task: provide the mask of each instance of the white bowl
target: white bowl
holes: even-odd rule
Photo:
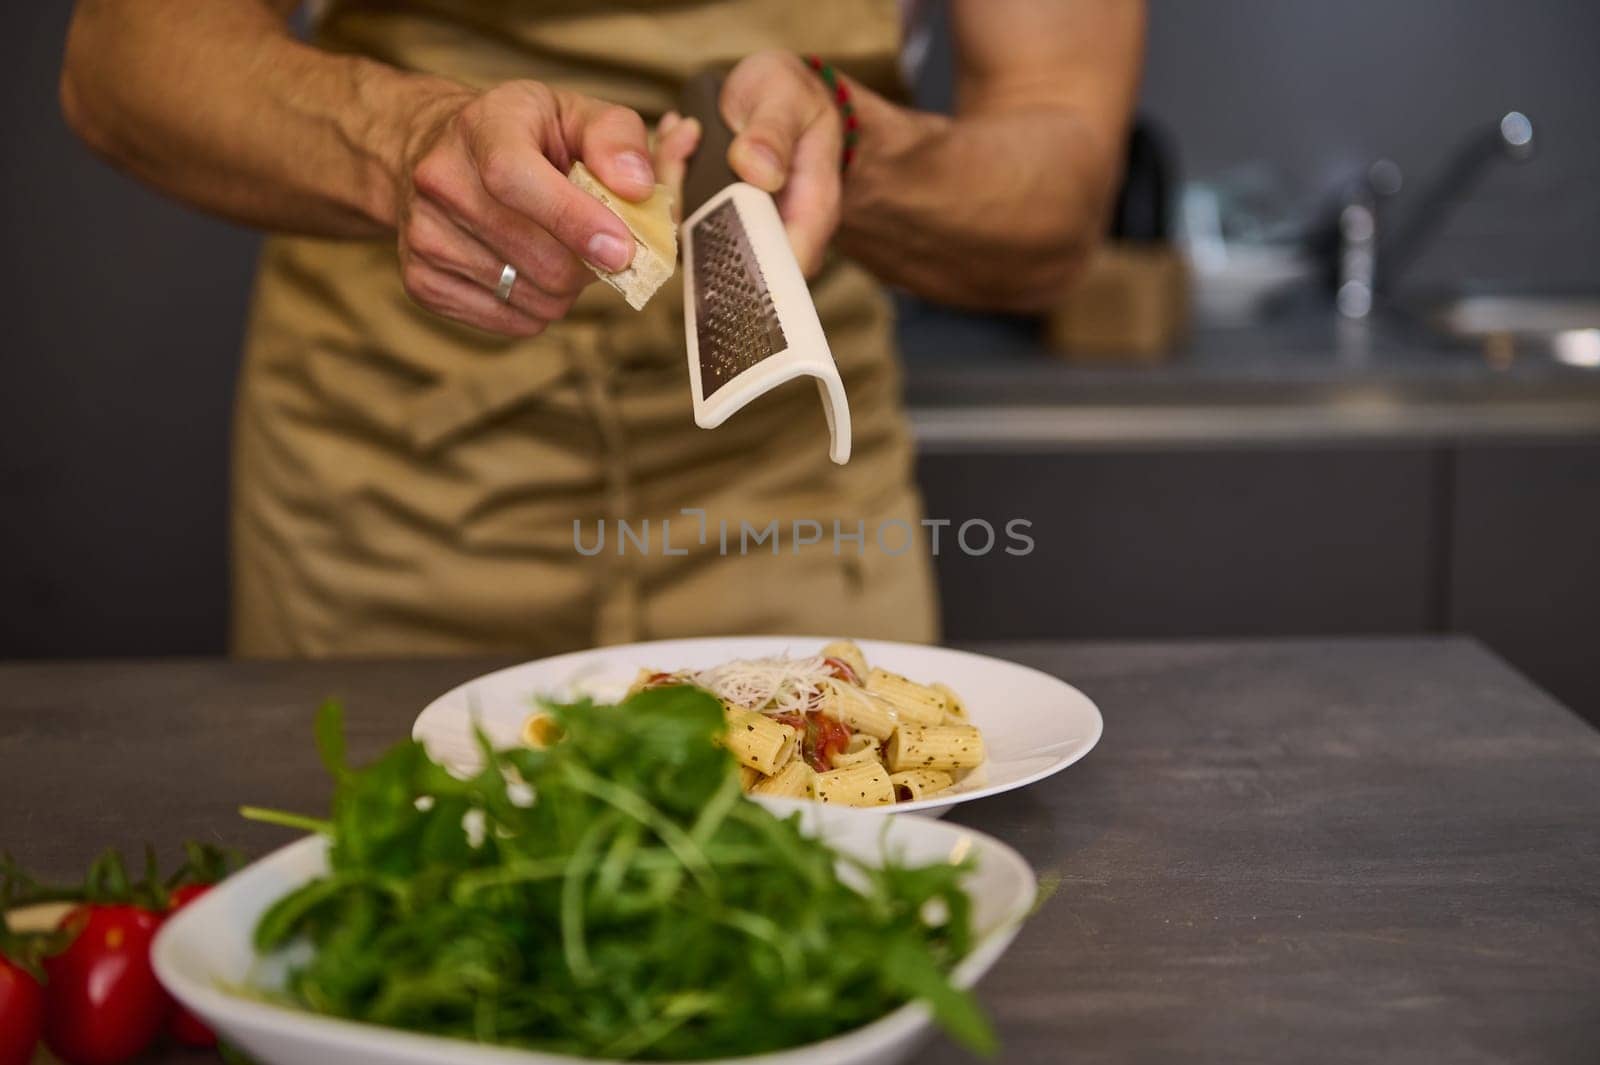
[[[1057,678],[1016,663],[977,654],[931,646],[865,640],[859,642],[869,662],[923,683],[944,682],[962,697],[971,720],[983,733],[988,760],[944,793],[922,800],[875,808],[879,812],[921,812],[939,815],[959,803],[1023,787],[1059,772],[1085,756],[1098,742],[1104,725],[1096,705],[1080,691]],[[825,638],[784,636],[709,638],[648,642],[572,653],[517,665],[468,681],[435,699],[417,719],[412,732],[436,760],[465,775],[479,768],[481,755],[474,737],[474,724],[481,727],[497,748],[518,745],[524,724],[540,697],[569,698],[587,694],[605,702],[621,698],[640,669],[704,669],[736,658],[812,654],[827,642]]]
[[[151,952],[155,971],[168,991],[221,1035],[263,1065],[434,1065],[446,1061],[465,1065],[593,1065],[598,1060],[469,1043],[325,1017],[233,993],[228,988],[269,988],[281,977],[282,967],[260,963],[251,944],[252,932],[265,909],[283,895],[326,870],[324,839],[312,836],[284,848],[245,869],[172,917],[160,932]],[[863,811],[798,803],[771,805],[800,810],[807,831],[827,839],[839,850],[876,864],[886,849],[905,862],[923,864],[974,857],[977,865],[964,884],[972,897],[976,948],[954,970],[955,983],[969,988],[994,964],[1009,945],[1035,897],[1037,881],[1030,867],[1015,851],[991,837],[966,828],[917,817],[884,818]],[[784,1065],[888,1065],[905,1060],[928,1029],[932,1018],[924,1007],[913,1002],[861,1028],[824,1041],[776,1053],[719,1061]]]

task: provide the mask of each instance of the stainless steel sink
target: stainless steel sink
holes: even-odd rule
[[[1508,361],[1522,354],[1544,354],[1569,365],[1600,370],[1600,296],[1472,295],[1435,304],[1422,315],[1434,329],[1454,338],[1481,342],[1492,361],[1498,356]]]

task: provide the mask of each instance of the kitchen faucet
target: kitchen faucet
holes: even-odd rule
[[[1510,111],[1492,128],[1479,128],[1468,136],[1430,186],[1424,189],[1410,215],[1391,234],[1381,232],[1380,220],[1387,212],[1379,207],[1397,193],[1403,184],[1403,173],[1393,160],[1381,159],[1373,164],[1340,210],[1337,224],[1336,305],[1340,315],[1357,320],[1370,315],[1376,297],[1391,292],[1395,281],[1414,260],[1454,207],[1495,159],[1523,162],[1534,155],[1534,126],[1521,111]]]

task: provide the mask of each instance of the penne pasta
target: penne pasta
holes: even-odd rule
[[[896,800],[888,773],[882,765],[874,761],[816,774],[813,783],[813,795],[818,801],[840,805],[859,806],[891,805]]]
[[[835,769],[864,762],[875,764],[881,762],[881,745],[877,739],[864,733],[856,733],[850,739],[844,751],[832,756],[831,767]]]
[[[879,668],[874,668],[868,674],[866,687],[868,692],[886,702],[897,714],[900,721],[923,725],[940,725],[944,720],[947,708],[945,697],[935,690]]]
[[[946,699],[946,712],[943,724],[966,724],[969,720],[965,703],[955,691],[947,685],[942,683],[935,683],[928,686]]]
[[[741,789],[746,792],[750,792],[758,783],[767,778],[757,770],[749,766],[740,764],[739,768]]]
[[[655,676],[655,672],[647,668],[641,667],[627,690],[627,695],[632,696],[646,689],[651,678]]]
[[[889,738],[898,722],[895,711],[886,703],[864,690],[842,682],[832,681],[827,685],[821,709],[842,722],[854,732],[867,734],[881,741]]]
[[[522,742],[530,748],[541,749],[549,747],[561,738],[562,730],[558,722],[548,714],[540,712],[532,715],[525,721],[521,736]]]
[[[891,737],[885,750],[886,761],[890,771],[896,773],[914,769],[956,770],[974,768],[983,762],[985,754],[982,736],[978,729],[969,725],[922,726],[902,723]]]
[[[799,798],[807,798],[811,797],[817,773],[801,759],[793,759],[776,774],[763,778],[750,789],[751,793],[772,797]]]
[[[666,673],[645,668],[641,668],[627,691],[627,695],[631,696],[652,688],[670,685],[692,683],[692,678],[679,673]]]
[[[831,642],[823,647],[818,654],[824,657],[831,657],[843,662],[864,682],[868,672],[868,668],[864,654],[857,644],[850,640],[841,640]]]
[[[739,762],[766,775],[773,775],[788,762],[794,753],[797,734],[794,729],[758,712],[745,710],[729,710],[726,746]]]
[[[900,802],[916,801],[944,791],[952,785],[953,779],[950,773],[940,770],[914,769],[891,774],[890,781],[895,793],[896,800]]]

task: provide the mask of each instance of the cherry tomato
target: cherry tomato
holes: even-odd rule
[[[830,715],[820,712],[812,715],[815,732],[813,744],[816,754],[816,760],[828,768],[832,768],[832,758],[836,755],[842,753],[848,746],[852,733],[848,727]]]
[[[796,712],[775,714],[772,719],[794,729],[803,735],[807,729],[808,721],[808,714]]]
[[[181,1045],[192,1047],[211,1047],[217,1045],[217,1036],[192,1013],[179,1005],[174,1007],[168,1027],[168,1033]],[[202,884],[189,884],[173,890],[170,895],[170,912],[176,912],[208,892],[212,885]]]
[[[30,1065],[42,1031],[45,1002],[43,990],[31,974],[0,955],[0,1065]]]
[[[214,885],[208,884],[186,884],[172,890],[169,895],[169,913],[178,911],[204,895],[211,890]]]
[[[811,767],[821,773],[832,769],[832,758],[846,749],[853,733],[847,726],[827,713],[818,711],[806,713],[788,713],[775,715],[775,720],[794,728],[801,733],[801,755]]]
[[[148,1049],[164,1026],[171,1011],[171,1000],[159,984],[150,964],[150,947],[164,915],[131,905],[91,905],[77,907],[64,917],[62,927],[74,936],[66,950],[44,961],[47,978],[44,1035],[47,1047],[68,1065],[120,1065]]]

